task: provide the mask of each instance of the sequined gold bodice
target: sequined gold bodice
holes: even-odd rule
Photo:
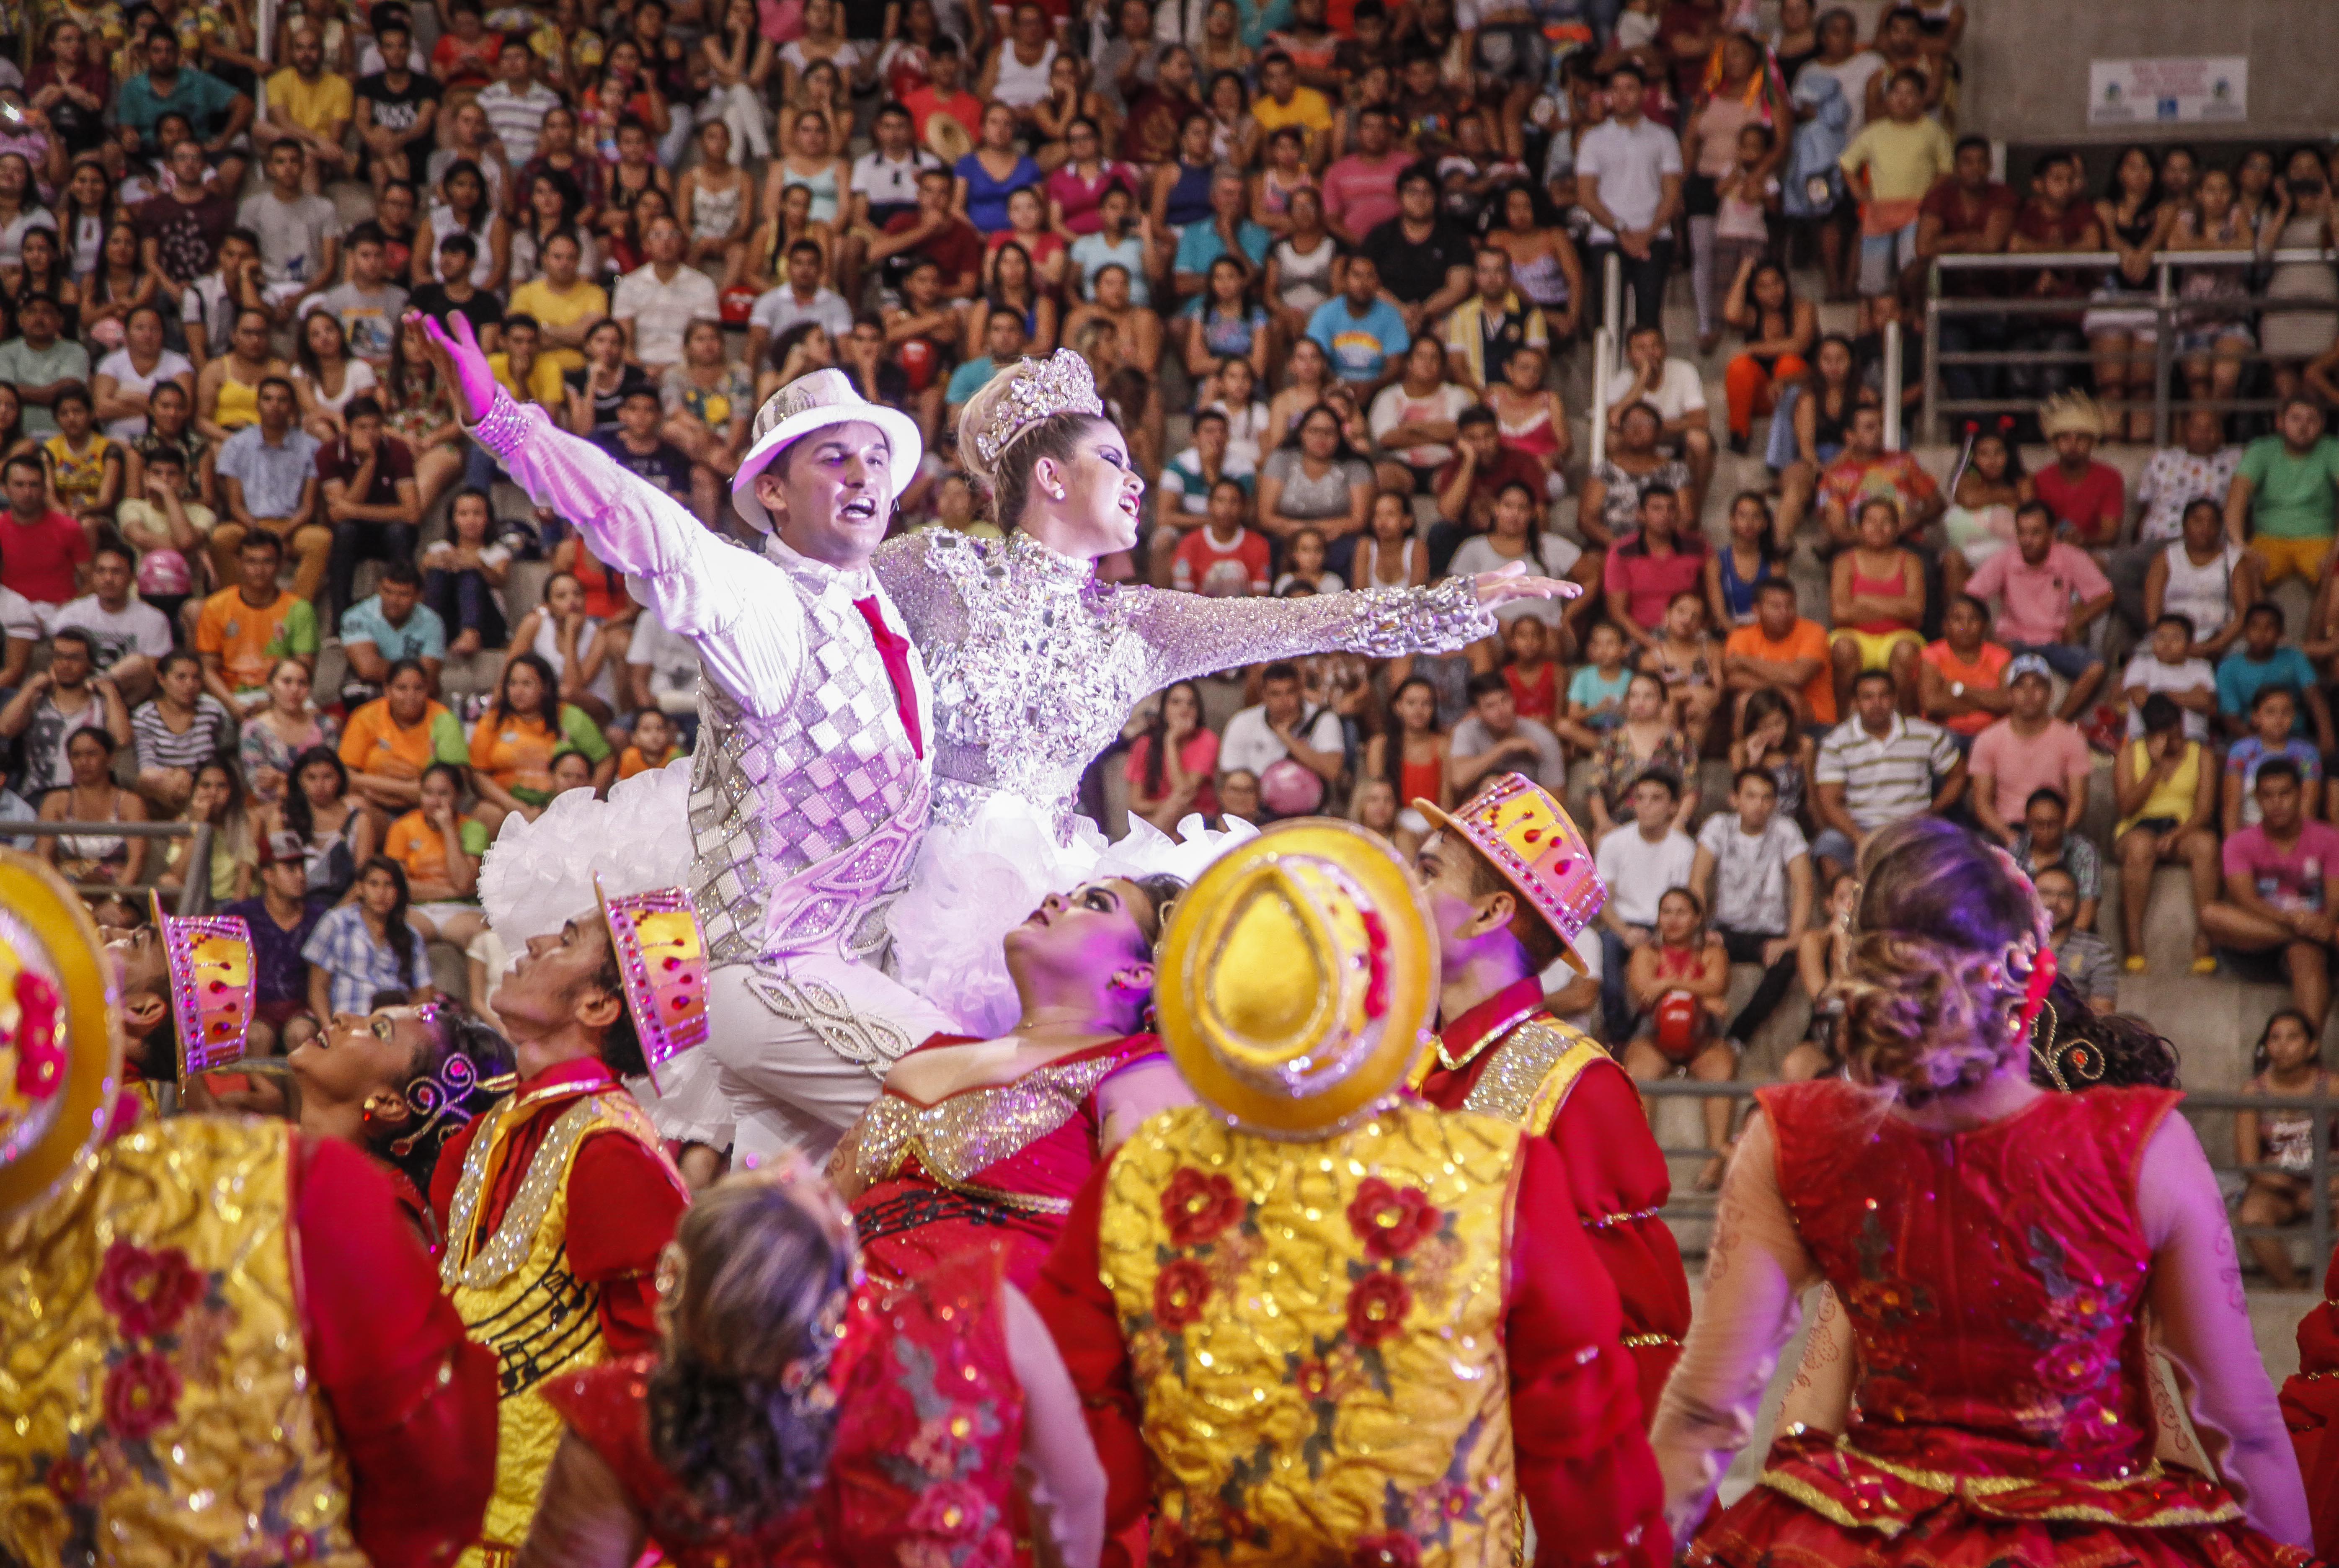
[[[309,1371],[292,1233],[290,1130],[283,1123],[192,1116],[141,1123],[105,1146],[48,1202],[0,1232],[0,1562],[32,1563],[308,1563],[363,1568],[349,1525],[350,1487],[331,1419]]]
[[[608,1356],[600,1330],[598,1286],[578,1279],[567,1269],[567,1181],[578,1150],[590,1134],[630,1136],[666,1159],[655,1129],[632,1097],[618,1090],[532,1103],[537,1097],[508,1098],[493,1109],[469,1145],[449,1208],[447,1246],[440,1260],[442,1282],[471,1336],[498,1352],[499,1374],[498,1474],[479,1543],[464,1554],[459,1568],[507,1568],[525,1537],[563,1427],[538,1386],[554,1374],[597,1366]],[[528,1119],[538,1115],[555,1119],[493,1234],[480,1238],[476,1224],[498,1150]]]
[[[1415,1105],[1389,1106],[1351,1133],[1321,1141],[1278,1141],[1238,1130],[1201,1106],[1154,1117],[1114,1156],[1099,1223],[1099,1258],[1129,1349],[1155,1485],[1154,1562],[1311,1568],[1403,1562],[1428,1568],[1492,1568],[1513,1561],[1517,1514],[1503,1316],[1505,1258],[1519,1131],[1490,1119]]]
[[[1160,1050],[1152,1036],[1135,1036],[1101,1044],[1033,1069],[1002,1085],[965,1090],[924,1104],[888,1089],[872,1102],[859,1127],[855,1169],[865,1188],[899,1177],[914,1164],[937,1187],[1034,1213],[1063,1215],[1071,1203],[1055,1167],[1075,1171],[1074,1188],[1094,1161],[1095,1119],[1089,1111],[1089,1099],[1110,1075]],[[1055,1161],[1041,1147],[1062,1133],[1079,1144]]]
[[[1457,648],[1496,629],[1467,579],[1450,578],[1419,588],[1378,588],[1297,599],[1227,599],[1097,582],[1091,563],[1057,553],[1020,531],[1001,543],[933,528],[885,542],[871,564],[909,626],[932,679],[935,731],[933,821],[950,825],[969,823],[994,790],[1023,798],[1067,832],[1081,772],[1117,736],[1139,700],[1173,681],[1277,658],[1345,648],[1382,657]]]

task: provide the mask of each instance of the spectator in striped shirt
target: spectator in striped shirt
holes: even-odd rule
[[[1822,828],[1811,845],[1818,858],[1838,868],[1852,867],[1865,841],[1883,827],[1927,811],[1943,812],[1957,801],[1966,784],[1966,764],[1946,731],[1929,721],[1899,715],[1897,685],[1889,671],[1873,670],[1861,673],[1854,687],[1855,715],[1831,731],[1821,745],[1814,772],[1815,808]]]
[[[498,79],[480,92],[475,101],[486,115],[494,138],[501,144],[508,168],[520,170],[537,155],[542,123],[549,111],[563,104],[558,94],[532,80],[532,50],[526,40],[516,33],[506,36],[498,56]]]
[[[138,771],[136,788],[165,815],[174,815],[188,804],[198,769],[234,746],[239,734],[237,721],[222,702],[203,690],[200,659],[182,650],[167,655],[157,664],[158,693],[132,713],[132,729]]]

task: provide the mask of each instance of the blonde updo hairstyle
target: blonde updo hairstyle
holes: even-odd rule
[[[973,435],[992,424],[994,407],[1006,394],[1012,378],[1004,372],[996,375],[970,399],[960,418],[959,456],[962,468],[983,498],[990,520],[1004,530],[1019,527],[1030,499],[1031,476],[1038,461],[1045,456],[1068,464],[1081,439],[1094,427],[1110,422],[1084,413],[1054,414],[1028,426],[991,462],[982,458]]]
[[[2030,971],[2018,948],[2045,932],[2035,892],[2009,858],[1972,833],[1938,817],[1911,818],[1880,832],[1863,853],[1861,892],[1853,918],[1850,959],[1833,988],[1843,1002],[1843,1054],[1856,1079],[1896,1090],[1904,1103],[1914,1105],[1975,1089],[2028,1048],[2021,1015]]]

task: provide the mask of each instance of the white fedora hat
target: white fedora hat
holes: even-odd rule
[[[917,423],[899,410],[864,399],[844,370],[832,368],[812,371],[777,390],[758,411],[754,423],[754,444],[736,469],[730,489],[740,516],[763,532],[772,532],[774,525],[767,510],[755,496],[755,481],[784,448],[816,430],[854,421],[870,423],[882,430],[889,449],[889,491],[885,503],[889,508],[915,474],[923,451]]]

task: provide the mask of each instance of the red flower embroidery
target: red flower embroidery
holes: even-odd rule
[[[1164,1329],[1177,1330],[1199,1319],[1202,1307],[1211,1295],[1212,1288],[1208,1271],[1197,1261],[1180,1258],[1165,1265],[1157,1279],[1153,1293],[1154,1317]]]
[[[102,1307],[120,1320],[123,1333],[131,1338],[147,1338],[171,1332],[188,1310],[202,1300],[207,1288],[203,1275],[191,1267],[183,1251],[174,1247],[152,1252],[118,1239],[110,1247],[103,1261],[94,1289]]]
[[[1162,1214],[1174,1245],[1184,1247],[1210,1241],[1241,1219],[1245,1208],[1229,1178],[1208,1174],[1182,1166],[1174,1172],[1161,1200]]]
[[[2095,1399],[2086,1399],[2068,1409],[2061,1440],[2067,1448],[2081,1453],[2127,1445],[2137,1435],[2122,1419],[2114,1409]]]
[[[1438,1229],[1444,1217],[1418,1188],[1396,1188],[1379,1177],[1366,1178],[1345,1212],[1354,1233],[1364,1242],[1367,1256],[1380,1262],[1403,1257]]]
[[[1360,1347],[1377,1346],[1401,1332],[1405,1317],[1412,1304],[1412,1293],[1403,1279],[1394,1273],[1377,1270],[1357,1280],[1350,1289],[1346,1305],[1346,1326],[1348,1336]]]
[[[2036,1364],[2035,1370],[2044,1385],[2058,1395],[2074,1396],[2088,1394],[2099,1386],[2107,1369],[2106,1358],[2096,1346],[2084,1343],[2071,1343],[2056,1347]]]
[[[911,1530],[945,1540],[962,1539],[978,1532],[987,1521],[988,1506],[981,1491],[963,1483],[941,1483],[923,1489],[907,1521]]]
[[[1418,1568],[1421,1554],[1418,1543],[1409,1535],[1395,1532],[1358,1539],[1352,1550],[1349,1561],[1350,1568]]]
[[[61,1501],[71,1504],[82,1501],[89,1492],[89,1477],[87,1468],[80,1459],[66,1455],[56,1458],[50,1464],[44,1478],[46,1486]]]
[[[164,1356],[150,1352],[135,1352],[126,1356],[108,1373],[104,1395],[106,1422],[116,1435],[129,1442],[150,1437],[173,1418],[182,1387],[180,1377]]]
[[[1332,1376],[1330,1366],[1321,1359],[1313,1359],[1300,1362],[1293,1370],[1293,1384],[1305,1398],[1312,1402],[1327,1397],[1331,1386]]]

